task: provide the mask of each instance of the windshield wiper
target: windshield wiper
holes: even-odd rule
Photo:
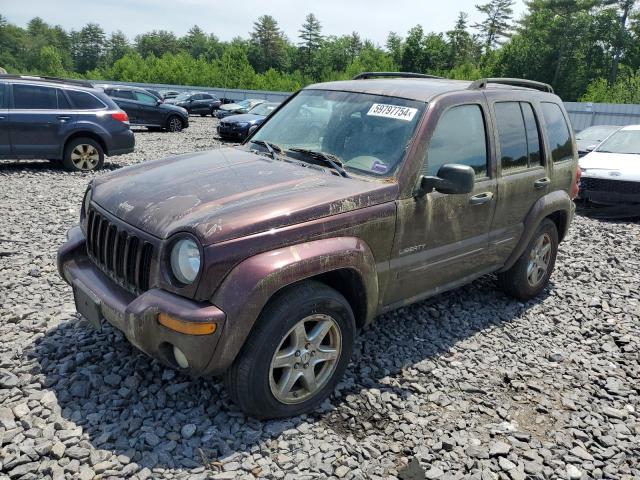
[[[265,147],[269,153],[272,159],[276,159],[278,154],[276,154],[276,149],[280,154],[283,150],[281,147],[276,144],[272,143],[262,140],[251,140],[250,143],[261,145]]]
[[[342,177],[349,178],[349,176],[343,167],[342,161],[337,157],[333,155],[318,151],[307,149],[294,147],[288,150],[291,151],[300,153],[305,154],[315,159],[321,160],[328,164],[338,172]]]

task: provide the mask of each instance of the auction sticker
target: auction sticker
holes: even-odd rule
[[[411,121],[419,109],[407,107],[394,105],[374,103],[371,107],[367,114],[369,116],[375,116],[395,119],[407,121]]]

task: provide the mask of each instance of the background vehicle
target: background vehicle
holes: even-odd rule
[[[592,150],[611,134],[621,128],[620,126],[606,125],[595,126],[589,127],[581,131],[576,134],[576,140],[579,156],[583,156]]]
[[[159,99],[159,100],[164,101],[164,98],[162,94],[158,91],[153,89],[147,88],[145,88],[145,90],[153,95]]]
[[[264,100],[256,99],[248,99],[235,103],[223,104],[215,113],[215,118],[224,118],[231,115],[247,113],[250,109],[261,103],[265,102]]]
[[[152,129],[162,129],[174,132],[178,132],[189,126],[188,112],[183,108],[163,102],[142,88],[123,86],[108,86],[104,88],[104,92],[112,98],[118,106],[128,114],[131,125],[148,127]]]
[[[179,94],[179,92],[168,90],[170,91],[165,91],[161,92],[162,95],[165,100],[171,99],[177,97]]]
[[[175,98],[173,103],[178,106],[185,108],[190,114],[199,114],[202,116],[209,114],[214,115],[216,110],[222,105],[221,100],[214,95],[204,92],[196,92],[190,93],[182,94]]]
[[[425,78],[419,74],[394,73],[395,78],[343,81],[312,85],[297,93],[263,123],[244,145],[143,164],[93,180],[81,208],[80,226],[73,229],[58,254],[59,272],[73,287],[79,312],[98,327],[105,319],[124,332],[134,345],[166,364],[195,376],[223,374],[231,398],[249,415],[266,418],[298,415],[315,407],[331,393],[349,363],[357,329],[370,323],[376,315],[451,289],[494,271],[504,292],[522,300],[532,299],[546,287],[555,263],[558,246],[567,233],[575,207],[572,198],[577,189],[577,152],[567,113],[549,85],[524,80],[484,79],[473,82]],[[133,265],[125,262],[110,238],[125,239]],[[312,138],[303,118],[320,125],[328,115],[329,120]],[[309,119],[315,111],[321,120]]]
[[[247,114],[234,115],[227,117],[218,124],[217,131],[220,137],[226,138],[243,139],[247,137],[251,128],[259,125],[281,104],[272,102],[266,102],[254,106]]]
[[[128,116],[102,91],[93,87],[89,82],[72,80],[13,75],[0,75],[0,158],[42,158],[62,161],[65,168],[72,171],[87,171],[101,168],[105,156],[119,155],[132,152],[135,144],[134,136],[130,129]]]
[[[640,125],[632,125],[620,128],[608,137],[591,152],[580,159],[580,167],[582,172],[580,184],[580,198],[593,203],[612,204],[629,203],[640,204]],[[636,210],[639,215],[640,210]]]

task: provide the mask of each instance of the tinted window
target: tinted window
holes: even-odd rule
[[[499,138],[502,170],[507,171],[515,169],[527,168],[528,164],[528,159],[527,140],[522,113],[519,102],[503,102],[495,104],[495,109]]]
[[[53,110],[57,109],[56,89],[47,87],[19,84],[13,84],[14,108],[19,109],[29,109],[33,110],[38,109]]]
[[[68,90],[67,94],[70,98],[73,105],[75,109],[85,110],[100,109],[106,106],[94,96],[86,92]]]
[[[132,92],[131,91],[123,90],[114,90],[110,92],[110,96],[117,98],[132,100],[134,100],[134,97]]]
[[[68,99],[63,91],[59,89],[58,88],[56,92],[57,94],[58,109],[71,109],[71,106]]]
[[[211,95],[207,94],[202,94],[202,99],[209,100],[213,99],[213,97]]]
[[[544,159],[541,154],[541,144],[538,126],[536,120],[531,104],[522,102],[521,105],[523,115],[525,123],[525,127],[527,135],[529,163],[529,167],[540,165],[544,166]]]
[[[545,102],[541,104],[543,116],[551,150],[551,155],[554,162],[571,159],[573,155],[572,150],[572,145],[570,131],[560,107],[556,104]]]
[[[134,93],[136,100],[142,103],[149,105],[156,105],[157,103],[157,99],[151,95],[136,91]]]
[[[6,93],[6,88],[5,84],[1,83],[0,84],[0,108],[8,108],[8,99]]]
[[[478,177],[487,176],[487,155],[485,125],[481,108],[477,105],[462,105],[450,109],[441,117],[431,140],[427,154],[427,160],[426,175],[435,176],[442,165],[449,163],[461,164],[471,166]]]

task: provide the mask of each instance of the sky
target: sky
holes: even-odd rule
[[[444,32],[451,29],[460,11],[469,13],[470,25],[481,18],[473,5],[489,0],[322,0],[318,1],[294,0],[96,0],[0,0],[0,13],[13,23],[24,27],[32,17],[39,16],[48,23],[63,26],[66,30],[79,29],[88,22],[99,23],[107,33],[121,29],[131,40],[138,34],[157,29],[171,30],[179,36],[185,34],[195,23],[208,33],[213,33],[222,40],[229,40],[237,36],[247,38],[257,17],[264,14],[269,14],[276,18],[281,28],[292,41],[298,42],[298,31],[307,13],[314,13],[323,25],[323,35],[344,35],[354,31],[380,45],[384,45],[388,32],[393,30],[404,37],[409,28],[420,23],[427,31]],[[517,0],[514,8],[517,19],[524,10],[524,0]]]

